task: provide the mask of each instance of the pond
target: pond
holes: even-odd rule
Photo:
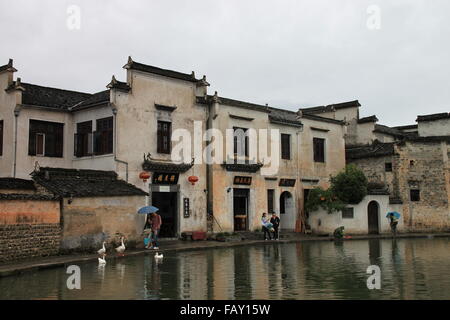
[[[155,261],[153,254],[117,259],[109,259],[103,268],[96,262],[80,264],[81,276],[81,289],[68,289],[66,268],[48,269],[0,279],[0,299],[434,299],[450,299],[450,238],[423,238],[419,239],[358,240],[341,242],[323,241],[288,243],[277,243],[271,242],[257,245],[183,252],[166,252],[161,262]],[[369,290],[367,286],[367,268],[371,265],[379,266],[381,273],[381,288]]]

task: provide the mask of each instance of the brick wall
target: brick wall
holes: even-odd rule
[[[15,195],[13,199],[8,199],[9,196],[3,196],[0,202],[0,262],[8,262],[20,259],[53,255],[57,254],[59,251],[61,236],[60,217],[60,210],[59,201],[48,199],[44,197],[24,195],[22,196]]]
[[[59,250],[61,230],[59,224],[39,224],[35,225],[29,224],[15,224],[11,225],[0,225],[0,262],[6,262],[26,258],[56,255]]]

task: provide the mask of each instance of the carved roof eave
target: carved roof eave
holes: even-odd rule
[[[192,167],[194,163],[193,162],[188,164],[184,163],[176,164],[178,163],[168,162],[164,162],[145,159],[142,165],[143,170],[153,172],[159,171],[157,172],[179,173],[183,173],[187,171]]]
[[[233,172],[244,172],[255,173],[260,170],[261,167],[263,167],[263,164],[259,163],[251,164],[244,164],[234,163],[230,164],[226,163],[221,164],[225,169],[225,170]]]

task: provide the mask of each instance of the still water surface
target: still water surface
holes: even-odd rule
[[[340,242],[327,241],[292,243],[288,244],[276,243],[198,251],[165,253],[162,262],[156,262],[152,255],[107,260],[106,266],[100,268],[96,262],[81,264],[81,290],[68,290],[66,284],[68,276],[65,268],[49,269],[0,279],[0,299],[227,299],[450,299],[450,238],[436,238],[434,239],[360,240]],[[369,265],[378,265],[381,270],[381,290],[368,290],[366,283],[368,276],[365,271]]]

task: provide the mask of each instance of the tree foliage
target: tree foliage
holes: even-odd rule
[[[344,203],[352,204],[356,204],[360,203],[363,198],[367,195],[367,187],[368,183],[367,179],[362,171],[354,165],[352,164],[346,166],[344,170],[339,173],[334,177],[331,177],[331,190],[334,195]]]
[[[310,212],[316,211],[320,208],[324,209],[330,214],[334,212],[341,211],[345,208],[346,204],[358,204],[366,195],[368,182],[363,172],[354,165],[347,165],[344,170],[339,173],[335,176],[331,178],[331,186],[329,189],[325,190],[319,187],[312,189],[309,193],[308,198],[305,204],[305,209]]]
[[[308,198],[305,204],[305,209],[310,212],[316,211],[320,208],[327,211],[330,214],[337,211],[341,211],[346,205],[340,201],[333,193],[331,189],[325,190],[319,187],[309,190]]]

